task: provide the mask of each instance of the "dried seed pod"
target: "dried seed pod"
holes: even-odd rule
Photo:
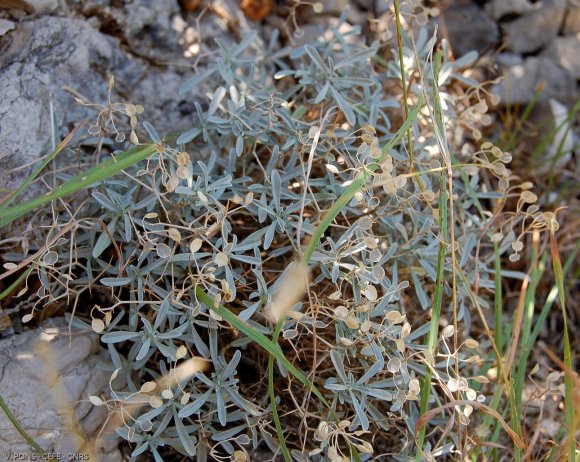
[[[104,331],[105,325],[103,321],[100,319],[96,318],[94,319],[93,319],[91,324],[93,332],[100,333]]]
[[[178,243],[181,241],[182,237],[181,238],[181,233],[175,228],[168,228],[168,234],[171,239]]]
[[[225,267],[229,262],[229,258],[226,253],[220,252],[215,256],[214,262],[220,267]]]

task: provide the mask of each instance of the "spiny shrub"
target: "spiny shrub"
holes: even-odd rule
[[[479,86],[458,99],[447,92],[449,85],[466,87],[475,84],[460,73],[476,56],[452,62],[444,57],[436,78],[430,55],[436,43],[421,30],[413,47],[406,37],[403,52],[411,108],[422,105],[411,127],[413,163],[409,143],[399,142],[387,153],[382,149],[405,118],[401,98],[398,52],[388,55],[381,43],[363,45],[358,28],[347,26],[344,15],[323,39],[300,47],[279,47],[276,33],[266,45],[253,33],[234,46],[220,41],[197,75],[183,84],[184,93],[201,84],[210,89],[207,101],[196,100],[191,129],[175,138],[162,138],[149,123],[142,124],[157,151],[147,160],[92,188],[91,195],[78,206],[56,203],[51,234],[73,223],[74,232],[51,240],[36,269],[40,282],[37,304],[27,320],[44,304],[93,295],[90,324],[72,312],[74,324],[98,332],[111,357],[111,388],[109,396],[91,397],[93,404],[106,405],[121,415],[116,432],[133,445],[132,456],[148,453],[160,460],[172,451],[202,460],[248,460],[251,450],[265,444],[275,454],[281,449],[272,420],[272,405],[278,409],[287,446],[295,460],[344,460],[389,457],[401,461],[414,454],[421,388],[430,387],[430,408],[456,398],[481,403],[478,342],[468,338],[458,343],[470,330],[474,303],[486,308],[485,290],[493,288],[491,261],[477,258],[480,244],[493,234],[502,251],[522,249],[511,229],[525,218],[512,217],[496,230],[488,205],[517,195],[522,204],[534,202],[531,193],[510,186],[509,156],[490,144],[478,149],[476,140],[447,143],[466,117],[469,131],[476,127],[475,103],[482,116],[486,111],[485,95]],[[267,353],[198,299],[195,288],[201,287],[216,304],[224,304],[250,328],[271,338],[275,327],[267,312],[291,263],[301,256],[322,218],[359,173],[367,170],[370,179],[349,199],[317,245],[311,259],[311,281],[304,299],[292,305],[282,324],[280,347],[287,359],[306,374],[329,401],[332,412],[277,361],[275,373],[276,403],[270,403],[267,386]],[[131,118],[128,139],[103,117],[89,130],[105,148],[139,143],[135,130],[141,107],[120,104],[116,115]],[[182,380],[164,381],[185,357],[205,357],[210,367]],[[461,443],[459,433],[449,432],[443,439],[429,439],[422,449],[427,457],[452,453]],[[437,284],[441,290],[441,332],[435,331],[435,351],[426,347]],[[470,427],[476,405],[463,404],[450,411],[451,419]],[[432,422],[443,427],[449,423],[437,416]],[[452,322],[454,309],[461,331]]]

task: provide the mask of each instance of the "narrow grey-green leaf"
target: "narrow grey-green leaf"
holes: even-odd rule
[[[133,339],[139,336],[140,334],[139,332],[119,331],[114,332],[110,332],[101,336],[101,341],[105,343],[117,343]]]

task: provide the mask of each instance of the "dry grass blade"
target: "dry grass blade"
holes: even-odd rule
[[[134,129],[128,152],[112,151],[124,138],[111,114],[127,115],[132,129],[137,127],[137,105],[94,105],[103,111],[76,153],[67,147],[57,158],[49,193],[27,202],[10,191],[0,204],[0,230],[14,233],[28,212],[32,218],[25,237],[12,237],[0,243],[23,252],[7,254],[0,301],[30,281],[19,293],[37,301],[25,322],[42,306],[71,306],[85,327],[103,336],[115,370],[103,395],[83,397],[109,415],[92,447],[114,432],[135,447],[131,456],[165,460],[184,450],[193,458],[247,460],[250,443],[255,448],[267,444],[274,460],[513,459],[519,462],[547,451],[534,446],[551,438],[552,454],[574,456],[575,406],[580,405],[566,326],[552,350],[562,358],[547,391],[559,397],[547,408],[562,420],[557,435],[539,430],[531,437],[532,420],[544,424],[543,405],[536,420],[528,360],[549,310],[548,302],[538,317],[534,305],[543,288],[540,271],[527,272],[526,263],[503,265],[507,256],[530,261],[526,244],[532,231],[539,236],[556,213],[543,212],[532,182],[520,183],[511,154],[485,139],[490,118],[488,85],[468,76],[475,57],[455,59],[427,28],[415,29],[431,13],[416,2],[393,0],[386,15],[396,22],[396,37],[388,37],[377,24],[373,46],[351,42],[336,26],[332,39],[314,41],[293,52],[293,43],[278,49],[273,37],[271,59],[264,60],[257,34],[245,34],[240,44],[199,58],[204,71],[185,83],[189,90],[208,79],[208,105],[196,101],[192,127],[171,146],[150,123],[142,122],[153,143],[140,145]],[[563,278],[554,236],[551,239],[557,286],[551,304],[559,292],[565,323]],[[72,178],[60,164],[99,165]],[[65,410],[66,424],[78,432],[78,424],[62,396],[54,399]],[[195,348],[204,359],[184,361],[189,348]],[[561,370],[566,371],[566,400],[561,399]],[[94,161],[93,143],[108,161]],[[542,272],[550,252],[542,247]],[[399,45],[390,56],[385,46]]]
[[[280,289],[276,292],[268,309],[268,314],[271,320],[275,323],[279,322],[294,305],[302,299],[308,288],[309,284],[309,276],[308,267],[301,262],[295,262],[284,275],[280,283]]]
[[[347,204],[362,187],[370,177],[370,173],[375,171],[380,163],[384,160],[396,143],[400,141],[417,117],[423,102],[421,95],[415,107],[408,116],[395,135],[382,149],[382,153],[376,164],[371,164],[367,169],[359,173],[334,204],[326,213],[320,223],[316,228],[300,262],[291,270],[290,274],[302,281],[297,288],[285,281],[282,288],[276,296],[273,304],[274,308],[270,310],[273,318],[278,320],[271,343],[277,345],[284,318],[280,316],[288,311],[303,295],[308,286],[308,265],[313,254],[324,233]],[[291,459],[286,447],[280,422],[277,414],[273,384],[274,355],[271,354],[268,364],[269,392],[272,404],[274,421],[281,445],[281,449],[286,461],[290,461]],[[355,447],[350,447],[353,456],[356,461],[361,460]],[[311,388],[313,392],[317,392],[316,388]]]
[[[80,124],[72,130],[45,159],[33,173],[28,176],[14,192],[0,199],[0,210],[4,209],[18,197],[30,184],[63,149],[68,145],[82,125]]]
[[[272,342],[277,345],[286,314],[303,296],[308,289],[309,281],[308,267],[299,261],[292,264],[292,266],[282,277],[280,289],[276,293],[269,308],[267,310],[267,315],[276,325]],[[280,450],[286,462],[291,462],[292,459],[288,451],[282,426],[278,414],[275,397],[274,382],[274,357],[270,354],[268,365],[268,384],[270,400],[272,404],[272,414],[280,446]]]
[[[5,226],[13,222],[27,213],[36,209],[55,200],[69,195],[87,188],[94,184],[109,178],[123,170],[128,168],[138,162],[145,159],[154,154],[157,150],[157,145],[146,145],[129,149],[115,158],[109,159],[101,163],[81,174],[69,180],[54,190],[30,200],[16,206],[4,208],[0,221],[0,228]]]
[[[455,400],[428,411],[417,420],[415,427],[415,432],[418,433],[421,428],[429,421],[445,409],[454,408],[457,406],[468,405],[478,409],[496,419],[500,423],[504,430],[512,440],[517,447],[523,450],[526,448],[524,441],[514,432],[499,413],[490,407],[477,401],[461,400]]]
[[[511,343],[504,367],[504,371],[509,371],[517,353],[519,339],[521,332],[525,305],[526,295],[529,284],[529,275],[532,270],[531,268],[526,275],[524,280],[521,286],[513,326],[512,340]]]
[[[558,365],[564,373],[567,379],[573,383],[572,401],[574,410],[580,409],[580,378],[577,373],[569,367],[545,345],[542,343],[538,344],[551,360]],[[566,445],[570,447],[571,451],[574,451],[576,447],[574,430],[578,427],[580,416],[575,411],[572,424],[572,426],[569,430],[568,441]]]
[[[568,329],[566,306],[566,299],[564,287],[564,275],[557,244],[553,230],[550,230],[550,240],[554,275],[557,282],[559,299],[562,311],[564,338],[564,364],[568,371],[565,377],[565,394],[564,403],[566,419],[566,423],[568,426],[568,459],[571,460],[575,459],[576,449],[575,439],[576,435],[577,413],[578,406],[575,403],[574,381],[570,375],[572,372],[572,367],[571,348]]]
[[[34,346],[34,351],[39,357],[43,359],[44,369],[43,380],[51,394],[51,397],[59,413],[62,424],[67,428],[71,440],[74,444],[77,451],[86,452],[89,456],[90,460],[100,461],[99,452],[94,445],[86,439],[76,415],[75,411],[68,397],[69,393],[61,382],[58,373],[58,368],[56,359],[50,343],[52,335],[47,331]]]

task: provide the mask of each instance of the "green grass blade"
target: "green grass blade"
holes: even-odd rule
[[[544,265],[546,261],[546,255],[544,255],[541,260],[530,274],[530,285],[526,294],[524,319],[523,324],[519,359],[516,371],[515,386],[515,393],[517,409],[517,415],[513,417],[522,422],[521,407],[523,389],[527,368],[527,361],[532,350],[534,341],[531,335],[532,329],[534,309],[534,304],[537,289],[544,271]],[[536,259],[536,251],[534,250],[532,256],[532,262]]]
[[[284,434],[278,413],[275,399],[274,378],[274,356],[270,354],[268,364],[268,386],[269,396],[271,404],[272,414],[274,422],[280,445],[280,450],[286,462],[292,462],[292,459],[288,451]],[[273,345],[278,345],[279,336],[285,319],[281,319],[276,325],[272,340]]]
[[[359,173],[334,204],[326,213],[320,223],[315,230],[302,258],[302,262],[306,265],[308,265],[313,254],[324,233],[341,211],[352,199],[354,195],[366,182],[370,178],[372,173],[383,163],[392,149],[403,137],[411,126],[418,115],[423,102],[423,97],[420,96],[414,108],[396,133],[394,137],[390,139],[382,149],[382,155],[376,162],[369,165],[364,170]]]
[[[311,258],[324,233],[342,210],[353,198],[355,193],[360,190],[372,174],[385,159],[395,144],[399,142],[406,132],[410,129],[420,110],[423,98],[419,98],[418,102],[392,139],[383,147],[381,156],[378,160],[359,173],[334,204],[326,213],[320,223],[316,228],[310,241],[306,248],[302,258],[302,262],[306,267],[310,262]],[[276,410],[274,384],[274,356],[270,355],[268,366],[268,385],[274,423],[280,443],[280,448],[284,457],[287,462],[291,460],[290,455],[288,454],[280,421]],[[277,345],[279,335],[283,325],[283,318],[276,326],[272,341],[273,344]],[[351,445],[351,452],[355,460],[361,460],[355,448]]]
[[[0,293],[0,301],[8,297],[18,286],[32,271],[35,267],[35,264],[33,264],[29,267],[21,274],[19,276],[14,282]]]
[[[210,309],[216,313],[221,317],[229,324],[247,336],[267,351],[271,356],[280,361],[291,374],[306,387],[311,390],[314,395],[318,397],[321,401],[328,409],[332,409],[330,404],[324,396],[310,380],[290,362],[286,358],[278,345],[274,343],[261,333],[249,326],[236,315],[221,304],[216,305],[211,297],[205,293],[201,286],[196,286],[196,297]]]
[[[533,268],[530,273],[530,283],[525,295],[523,311],[523,318],[521,330],[521,337],[519,349],[519,356],[517,365],[514,364],[513,371],[515,378],[512,397],[513,397],[513,412],[511,418],[512,426],[520,436],[523,419],[522,408],[522,397],[527,368],[527,361],[533,345],[530,341],[530,337],[534,312],[536,290],[544,270],[542,262],[537,262],[537,248],[532,250],[531,260]],[[522,451],[517,447],[515,451],[516,460],[521,460]]]
[[[9,408],[1,395],[0,396],[0,407],[10,421],[14,427],[27,442],[36,452],[42,455],[47,453],[26,431],[22,426],[18,420],[14,415]]]
[[[535,89],[532,98],[525,108],[515,127],[510,130],[510,135],[507,141],[504,146],[504,151],[512,151],[516,146],[518,136],[521,130],[531,113],[533,109],[536,105],[543,91],[543,87],[539,87]]]
[[[540,312],[534,323],[534,327],[527,341],[528,345],[535,345],[537,339],[551,309],[558,296],[558,286],[557,284],[552,287]],[[575,262],[580,249],[580,242],[577,242],[576,246],[565,262],[562,275],[566,276]],[[490,407],[495,410],[498,406],[503,394],[503,387],[500,383],[495,391],[494,395],[491,402]],[[486,415],[481,426],[482,431],[486,431],[491,424],[493,419]],[[489,442],[496,442],[499,435],[500,428],[497,426]],[[482,448],[476,448],[472,456],[472,460],[477,460]]]
[[[502,286],[501,263],[501,257],[499,251],[499,247],[498,243],[494,243],[495,276],[494,287],[494,307],[495,329],[495,341],[497,349],[502,354],[504,341],[503,328],[503,291]]]
[[[427,351],[433,360],[435,357],[436,349],[443,296],[444,280],[444,266],[447,247],[448,208],[448,200],[445,176],[442,172],[440,176],[439,211],[439,241],[436,274],[436,282],[433,302],[432,307],[432,315],[430,323],[430,329],[427,340]],[[439,101],[438,90],[438,76],[441,63],[441,52],[437,49],[433,69],[433,89],[434,95],[433,112],[434,118],[433,123],[438,124],[439,132],[444,134],[444,129],[441,108]],[[427,410],[431,389],[431,383],[432,373],[430,368],[428,368],[422,381],[420,401],[420,416],[424,414]],[[420,461],[426,433],[426,425],[421,427],[419,433],[416,438],[416,449],[415,460]]]
[[[0,207],[0,211],[6,209],[30,184],[66,146],[73,137],[77,130],[73,130],[52,152],[48,154],[38,167],[28,176],[24,180],[18,188],[4,200]]]
[[[566,300],[564,288],[564,274],[555,237],[552,231],[550,237],[553,269],[556,282],[558,289],[559,301],[562,309],[564,336],[564,363],[570,372],[573,371],[571,356],[571,349],[568,329],[566,307]],[[574,402],[572,377],[567,373],[565,376],[565,392],[564,403],[567,428],[568,428],[568,460],[575,460],[576,446],[575,442],[576,430],[576,423]]]
[[[559,289],[557,284],[553,286],[548,295],[532,331],[529,342],[535,344],[536,341],[541,329],[554,302],[558,296]],[[566,276],[571,267],[574,263],[580,250],[580,241],[578,241],[575,248],[567,259],[563,269],[563,275]]]
[[[447,193],[444,175],[441,175],[441,188],[439,202],[440,218],[439,223],[440,229],[438,255],[436,273],[437,274],[430,327],[427,343],[427,350],[431,358],[435,358],[436,349],[443,296],[443,291],[445,279],[444,272],[444,267],[447,245]],[[426,374],[422,382],[420,401],[420,415],[422,415],[427,411],[429,396],[430,398],[432,372],[428,367]],[[426,425],[421,427],[416,444],[417,445],[416,460],[419,461],[421,457],[421,453],[426,433]]]
[[[72,178],[54,190],[48,193],[30,200],[22,204],[4,209],[0,218],[0,228],[9,224],[26,214],[53,201],[84,189],[94,184],[107,179],[123,170],[148,157],[155,153],[157,149],[157,145],[146,145],[132,148],[118,155],[99,164],[83,173]]]

